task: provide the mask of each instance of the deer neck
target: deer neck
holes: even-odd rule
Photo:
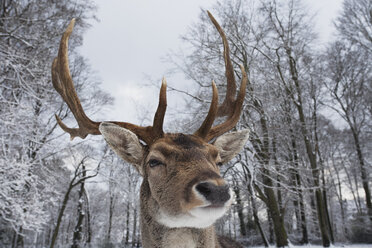
[[[148,183],[144,180],[141,186],[140,202],[141,208],[141,230],[142,244],[144,248],[172,248],[176,247],[183,248],[217,248],[219,247],[215,230],[213,225],[206,228],[170,228],[163,225],[156,221],[155,215],[159,209],[157,203],[151,196],[150,189]]]

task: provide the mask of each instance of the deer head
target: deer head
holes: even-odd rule
[[[60,44],[58,55],[54,60],[52,66],[52,76],[53,86],[62,97],[72,112],[78,124],[79,128],[68,128],[57,115],[57,122],[63,130],[71,135],[71,140],[75,137],[85,138],[88,134],[97,135],[102,134],[109,146],[124,160],[134,165],[143,178],[143,183],[141,187],[141,205],[143,222],[153,220],[169,228],[182,227],[204,228],[212,225],[217,219],[223,215],[231,203],[232,196],[228,186],[220,174],[220,166],[234,157],[242,148],[248,139],[248,130],[226,133],[234,127],[239,120],[244,100],[247,81],[247,74],[241,65],[242,78],[239,92],[236,97],[236,86],[233,67],[229,55],[229,47],[224,32],[212,15],[208,12],[209,17],[217,29],[222,39],[224,47],[224,55],[227,84],[226,96],[222,104],[218,106],[218,93],[216,85],[212,82],[213,97],[207,116],[199,129],[194,134],[168,133],[163,132],[163,122],[167,104],[166,95],[166,82],[164,78],[160,91],[159,103],[152,126],[142,127],[130,123],[113,121],[95,122],[86,116],[76,93],[69,70],[67,49],[69,37],[72,32],[75,20],[72,20],[63,35]],[[226,121],[213,127],[214,118],[227,116]]]

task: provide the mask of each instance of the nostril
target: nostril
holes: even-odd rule
[[[208,200],[211,204],[215,205],[219,205],[223,204],[228,201],[231,197],[229,191],[229,187],[226,185],[222,186],[218,186],[212,183],[208,182],[203,182],[205,183],[200,183],[196,185],[196,189],[200,194],[204,196],[206,200]]]
[[[211,194],[212,190],[211,188],[211,184],[209,183],[200,183],[196,186],[196,190],[202,194],[202,195],[206,197]]]
[[[231,197],[230,193],[229,192],[229,188],[227,187],[225,188],[222,190],[221,189],[220,196],[220,201],[223,202],[227,202]]]

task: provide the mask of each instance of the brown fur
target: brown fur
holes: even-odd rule
[[[244,131],[228,134],[227,139],[222,136],[216,140],[217,146],[208,143],[201,138],[194,135],[176,134],[165,134],[149,146],[141,146],[130,131],[112,124],[101,125],[101,131],[108,143],[123,159],[128,160],[133,157],[133,153],[128,155],[128,151],[135,152],[142,155],[142,162],[135,165],[143,177],[140,195],[142,244],[144,248],[151,248],[155,247],[164,248],[178,247],[193,248],[213,248],[228,247],[221,238],[221,246],[212,223],[223,214],[228,205],[214,209],[203,209],[202,207],[212,203],[195,190],[197,184],[208,182],[218,186],[223,186],[227,184],[220,174],[218,163],[222,161],[220,157],[228,157],[240,150],[247,138],[248,132]],[[231,135],[236,135],[236,144],[231,144]],[[151,167],[149,161],[158,161],[155,166]],[[127,148],[125,152],[120,148],[124,142]],[[225,147],[225,143],[232,147]],[[202,211],[196,213],[191,211]]]
[[[220,161],[218,149],[212,145],[193,135],[173,134],[168,134],[163,138],[158,140],[150,147],[150,151],[145,157],[142,170],[144,171],[144,180],[141,189],[141,219],[142,239],[144,247],[188,247],[195,243],[195,247],[228,247],[226,246],[220,246],[213,226],[204,229],[192,228],[169,228],[156,222],[156,215],[160,208],[174,215],[184,213],[193,208],[203,204],[191,191],[192,186],[203,181],[213,181],[217,185],[223,185],[227,183],[221,178],[218,166],[216,164]],[[147,163],[150,159],[157,159],[165,164],[151,169]],[[190,243],[184,243],[186,239]]]
[[[52,65],[52,81],[54,87],[68,105],[77,120],[79,128],[69,128],[56,116],[58,123],[65,132],[70,133],[72,139],[77,136],[84,139],[88,134],[103,135],[109,146],[121,157],[135,166],[138,171],[144,178],[141,188],[142,233],[143,247],[220,247],[212,224],[217,218],[221,217],[231,201],[231,197],[225,182],[220,175],[217,163],[224,163],[231,159],[244,145],[248,136],[248,130],[224,134],[235,126],[239,119],[246,91],[247,77],[243,66],[241,66],[242,80],[239,93],[235,99],[236,87],[233,68],[229,55],[229,48],[226,37],[222,29],[212,15],[208,12],[209,17],[221,36],[224,46],[224,54],[227,82],[226,96],[222,105],[218,106],[218,90],[213,82],[213,96],[211,106],[207,116],[201,127],[196,131],[195,135],[173,134],[163,134],[163,124],[166,107],[166,83],[164,79],[160,90],[159,103],[152,126],[144,127],[125,122],[94,122],[86,116],[75,91],[68,64],[68,40],[76,20],[71,21],[62,37],[58,54]],[[228,116],[225,122],[212,126],[216,116]],[[206,143],[217,137],[214,145]],[[141,144],[139,139],[145,142],[148,146]],[[194,228],[184,228],[185,225]]]
[[[146,157],[143,164],[144,180],[148,181],[152,197],[157,201],[161,208],[174,215],[183,213],[203,203],[191,193],[191,187],[202,180],[215,179],[217,178],[220,184],[226,184],[219,174],[219,169],[217,165],[218,157],[214,157],[209,154],[218,154],[217,150],[214,146],[207,143],[195,136],[179,134],[169,134],[154,143],[150,148],[150,152]],[[164,164],[151,169],[147,163],[150,159],[156,159]],[[196,176],[201,174],[206,175],[195,180]],[[183,141],[179,142],[181,138]]]

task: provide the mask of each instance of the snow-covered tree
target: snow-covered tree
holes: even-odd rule
[[[37,233],[44,228],[50,217],[50,213],[47,209],[56,204],[55,200],[59,193],[58,181],[63,163],[60,151],[67,146],[56,140],[58,136],[54,114],[58,113],[63,118],[69,115],[67,109],[58,98],[51,82],[51,63],[57,52],[59,40],[66,24],[73,17],[77,18],[77,29],[71,40],[72,66],[71,72],[76,83],[78,92],[90,88],[92,94],[97,94],[96,99],[82,99],[89,106],[95,102],[103,103],[107,101],[107,96],[96,87],[91,87],[97,84],[97,80],[93,78],[89,67],[83,58],[76,53],[76,49],[82,42],[82,34],[88,26],[87,22],[94,17],[95,7],[91,1],[52,1],[42,0],[22,1],[5,0],[0,2],[0,134],[0,181],[2,186],[0,192],[0,244],[23,245],[23,236],[27,234],[33,239],[37,239]]]

